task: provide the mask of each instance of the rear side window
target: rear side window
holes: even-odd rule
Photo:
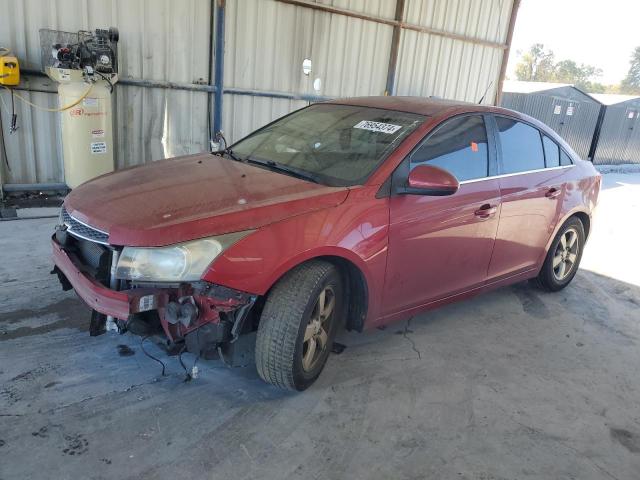
[[[410,165],[411,169],[420,164],[425,164],[437,166],[450,172],[460,181],[482,178],[488,176],[488,152],[486,128],[482,116],[474,115],[454,118],[445,122],[436,129],[412,155]]]
[[[543,136],[543,140],[545,159],[547,168],[556,167],[560,166],[560,153],[559,146],[552,140],[546,136]]]
[[[568,154],[561,150],[560,159],[560,164],[563,166],[572,165],[573,163],[571,159]]]
[[[523,123],[504,117],[496,117],[496,119],[502,151],[503,174],[523,172],[545,168],[544,157],[540,132],[535,128]]]

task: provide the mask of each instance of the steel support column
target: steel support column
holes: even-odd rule
[[[222,130],[223,88],[224,62],[225,17],[225,0],[217,0],[215,11],[215,51],[214,102],[213,129],[214,134]]]
[[[507,32],[507,37],[505,43],[506,47],[503,51],[502,62],[496,92],[495,105],[499,106],[501,102],[502,96],[503,85],[505,77],[512,39],[516,21],[518,11],[521,0],[513,0],[513,4],[511,12],[509,24]]]
[[[402,30],[401,23],[403,19],[405,0],[396,0],[395,20],[399,23],[394,26],[390,50],[387,79],[386,84],[385,95],[395,95],[395,81],[397,62],[399,51],[399,45],[401,32]]]

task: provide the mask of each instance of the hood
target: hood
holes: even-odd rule
[[[348,188],[325,186],[214,155],[205,153],[161,161],[101,176],[74,189],[65,199],[65,207],[69,213],[82,222],[108,233],[110,244],[137,246],[161,246],[219,234],[258,228],[286,218],[338,205],[344,201],[348,193]]]

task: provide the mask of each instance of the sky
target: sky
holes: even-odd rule
[[[522,0],[516,22],[507,70],[507,77],[515,79],[514,70],[521,53],[527,50],[533,43],[541,43],[554,52],[556,61],[570,59],[580,63],[590,64],[603,70],[603,75],[594,80],[606,84],[616,84],[624,78],[628,70],[630,56],[634,48],[640,45],[640,0]]]

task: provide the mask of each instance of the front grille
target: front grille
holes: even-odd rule
[[[107,287],[109,284],[109,280],[112,252],[109,248],[94,242],[81,239],[74,239],[72,244],[73,252],[78,260],[83,271]]]
[[[87,265],[97,270],[106,263],[110,262],[109,253],[110,253],[109,249],[97,243],[84,240],[76,240],[76,245],[78,248],[78,253],[84,265]]]
[[[76,237],[105,245],[108,245],[108,234],[104,232],[83,223],[72,217],[63,206],[61,212],[62,221],[67,227],[67,232]]]

